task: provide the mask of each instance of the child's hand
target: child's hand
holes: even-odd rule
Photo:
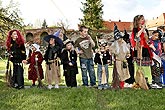
[[[22,63],[27,64],[27,60],[23,60]]]
[[[153,49],[155,52],[156,49],[152,43],[151,45],[148,46]]]
[[[83,54],[83,52],[84,51],[80,50],[79,49],[78,54]]]
[[[74,65],[70,62],[69,61],[69,66],[73,66]]]
[[[36,56],[35,61],[38,61],[38,58]]]
[[[132,54],[127,54],[126,58],[127,57],[128,59],[131,55]]]

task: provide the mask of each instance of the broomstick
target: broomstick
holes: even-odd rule
[[[107,82],[106,74],[105,71],[105,67],[104,67],[102,58],[100,57],[102,65],[102,71],[101,84],[106,84]],[[96,39],[98,48],[100,48],[99,44],[98,43],[98,39],[96,35]]]
[[[36,64],[35,67],[37,73],[38,81],[38,87],[40,88],[44,87],[43,86],[40,76],[38,68],[38,63],[36,59],[35,61]],[[35,58],[37,58],[38,55],[35,55]]]
[[[12,87],[13,85],[12,77],[11,70],[10,60],[10,56],[9,54],[7,62],[6,69],[5,77],[7,86]]]
[[[140,63],[140,67],[139,65],[137,72],[136,70],[136,75],[135,80],[138,85],[139,83],[139,86],[143,89],[148,90],[149,89],[147,85],[146,79],[145,79],[143,70],[141,66],[142,54],[142,47],[141,45],[139,51]]]
[[[101,84],[106,84],[107,82],[106,74],[104,65],[103,64],[102,58],[101,57],[102,69],[102,73]]]

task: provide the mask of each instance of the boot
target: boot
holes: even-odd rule
[[[120,81],[120,89],[124,89],[124,81]]]

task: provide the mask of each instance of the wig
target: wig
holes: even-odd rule
[[[16,40],[16,44],[17,42],[18,46],[20,46],[24,44],[24,38],[21,34],[20,31],[16,30],[13,30],[9,31],[7,38],[6,45],[8,52],[10,50],[12,38],[11,37],[12,33],[16,31],[17,33],[18,38]]]
[[[117,55],[118,54],[120,54],[120,50],[121,48],[124,53],[128,53],[129,51],[129,45],[125,43],[127,42],[124,41],[124,39],[120,45],[117,40],[112,44],[113,52],[113,53]]]

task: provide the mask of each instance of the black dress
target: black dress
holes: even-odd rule
[[[26,58],[25,48],[24,44],[20,45],[19,45],[14,41],[12,39],[11,43],[10,52],[9,50],[10,56],[10,60],[13,64],[13,86],[15,86],[15,87],[20,89],[23,88],[24,88],[24,82],[23,71],[23,67],[22,60],[25,60]]]

